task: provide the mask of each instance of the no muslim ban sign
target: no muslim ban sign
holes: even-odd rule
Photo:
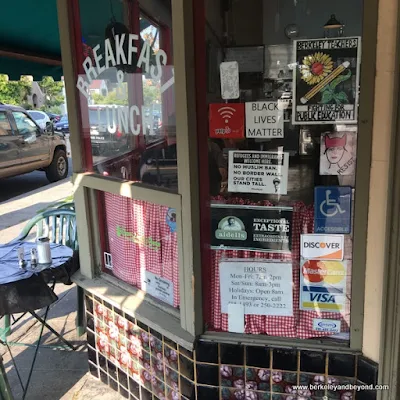
[[[284,115],[283,110],[279,110],[277,102],[248,102],[246,105],[246,138],[252,138],[267,139],[280,138],[284,138]]]

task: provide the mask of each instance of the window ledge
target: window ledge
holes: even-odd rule
[[[329,342],[325,339],[311,339],[305,340],[299,339],[281,338],[263,335],[238,334],[226,332],[217,332],[207,331],[202,335],[200,336],[200,340],[230,344],[241,344],[255,346],[274,346],[282,348],[305,350],[313,350],[338,352],[348,354],[362,354],[362,351],[358,349],[352,349],[340,342],[333,340]]]
[[[72,276],[73,282],[88,292],[102,299],[140,321],[188,350],[192,351],[194,347],[195,337],[184,330],[181,326],[179,319],[151,304],[142,298],[137,294],[133,294],[113,284],[100,276],[92,279],[88,278],[79,271]]]

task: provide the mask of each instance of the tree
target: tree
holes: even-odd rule
[[[120,97],[117,93],[115,89],[114,91],[109,92],[108,95],[104,96],[100,94],[93,93],[91,96],[94,103],[94,104],[113,105],[128,105],[128,100]]]
[[[21,80],[17,81],[9,81],[8,76],[6,75],[0,74],[0,101],[7,104],[18,105],[22,105],[27,100],[27,96],[31,93],[31,83],[27,77],[21,77]]]
[[[158,102],[158,103],[161,102],[161,95],[160,88],[154,85],[150,84],[144,84],[143,87],[143,97],[144,103],[146,106],[150,106]]]
[[[53,77],[43,77],[42,81],[38,82],[41,89],[45,96],[45,105],[41,108],[45,111],[50,111],[50,109],[58,108],[60,106],[64,103],[63,88],[63,83],[54,81]]]

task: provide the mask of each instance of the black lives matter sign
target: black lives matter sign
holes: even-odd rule
[[[267,139],[280,138],[284,138],[284,115],[283,110],[279,110],[277,102],[249,102],[245,104],[246,110],[246,137],[249,138]]]
[[[301,125],[343,123],[357,123],[359,89],[361,37],[349,37],[347,38],[331,38],[311,40],[298,40],[294,42],[297,66],[295,75],[293,101],[292,123]]]

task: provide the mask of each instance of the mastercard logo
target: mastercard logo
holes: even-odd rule
[[[303,275],[306,281],[313,283],[320,283],[322,282],[330,284],[337,284],[341,282],[345,279],[346,275],[346,271],[345,267],[342,262],[332,261],[327,261],[309,260],[303,265],[302,270]]]

